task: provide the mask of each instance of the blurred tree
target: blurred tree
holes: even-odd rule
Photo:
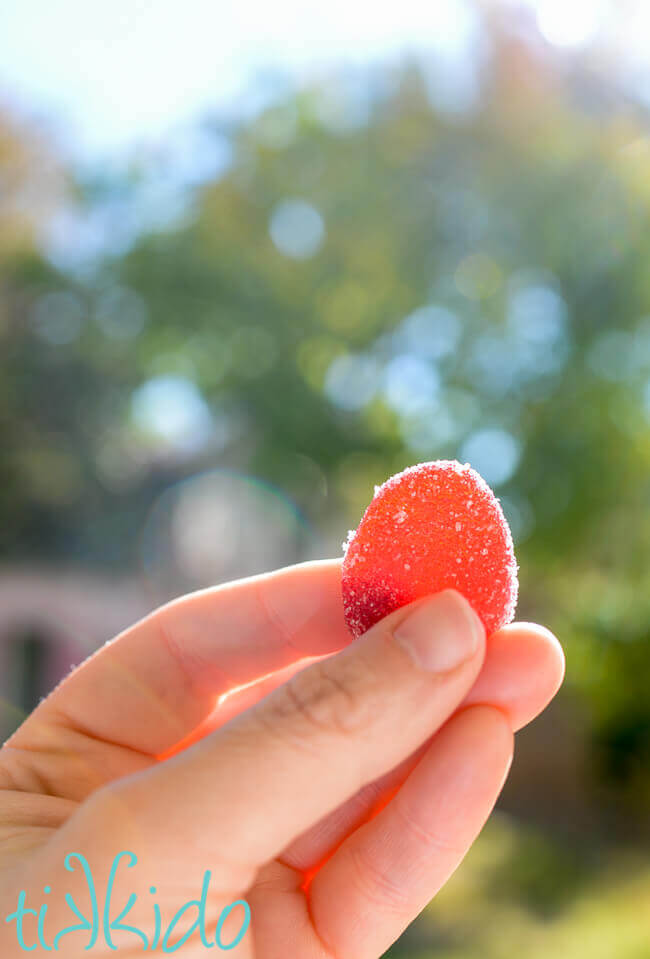
[[[60,209],[68,191],[67,177],[46,135],[38,131],[34,125],[20,120],[0,103],[0,263],[17,254],[34,251],[41,236],[43,228]]]
[[[436,106],[435,72],[415,63],[358,78],[350,89],[331,83],[303,90],[241,126],[213,120],[213,135],[232,142],[232,166],[221,176],[198,187],[182,224],[150,231],[79,279],[57,272],[32,253],[3,267],[0,387],[4,555],[43,555],[125,564],[132,558],[133,538],[155,493],[179,477],[213,465],[236,465],[283,487],[322,529],[336,528],[337,541],[358,518],[376,483],[415,460],[452,456],[471,460],[496,487],[514,528],[522,574],[522,614],[548,622],[569,644],[569,682],[590,706],[601,771],[628,780],[631,804],[650,798],[650,706],[644,680],[650,660],[650,320],[650,174],[646,117],[585,71],[559,78],[543,53],[494,27],[481,78],[479,103],[451,113]],[[313,498],[315,471],[327,476],[329,495]],[[117,181],[101,189],[129,195],[126,183]]]

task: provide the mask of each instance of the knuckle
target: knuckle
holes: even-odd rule
[[[394,811],[406,843],[418,851],[418,854],[428,859],[435,855],[449,855],[460,859],[466,853],[466,848],[459,842],[452,842],[441,833],[437,832],[420,821],[417,816],[408,811],[403,803],[397,801],[394,805]]]
[[[389,870],[381,867],[367,847],[362,844],[354,844],[350,850],[351,872],[361,897],[371,905],[381,910],[398,916],[402,914],[408,909],[409,901],[406,884],[393,878]]]
[[[94,824],[101,824],[103,832],[126,835],[134,829],[144,836],[147,832],[151,820],[151,801],[146,801],[149,793],[145,783],[135,787],[129,776],[114,780],[102,786],[89,796],[84,803],[89,818]]]
[[[308,739],[315,733],[335,734],[347,737],[357,736],[367,730],[372,720],[372,708],[365,690],[366,682],[362,670],[351,659],[343,667],[340,661],[334,665],[326,661],[301,671],[275,693],[266,718],[271,725],[289,730],[294,737]]]
[[[96,790],[85,800],[84,805],[85,810],[89,817],[93,817],[101,821],[109,821],[114,817],[116,799],[115,794],[115,787],[113,783],[109,783]]]
[[[117,780],[103,786],[89,797],[89,811],[99,822],[110,823],[112,827],[123,827],[126,823],[135,819],[138,812],[138,804],[132,801],[125,782]]]
[[[123,821],[118,806],[119,801],[112,783],[101,787],[88,796],[78,808],[75,814],[75,820],[81,835],[101,836],[105,838],[110,837],[112,841],[120,843]]]
[[[144,858],[161,845],[160,830],[160,813],[155,796],[150,789],[136,786],[127,778],[111,782],[97,790],[87,798],[81,808],[82,816],[79,822],[80,834],[93,836],[97,848],[111,858],[119,852],[135,851],[139,858]],[[167,836],[163,842],[168,842]]]

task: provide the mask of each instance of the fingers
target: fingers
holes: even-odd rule
[[[564,671],[564,660],[560,644],[549,631],[540,626],[522,623],[508,626],[491,635],[487,642],[485,659],[478,678],[461,705],[491,704],[509,717],[511,728],[515,731],[529,722],[547,706],[561,684]],[[283,862],[302,871],[310,871],[324,860],[347,835],[383,807],[405,779],[418,760],[416,753],[379,780],[367,785],[357,794],[296,840],[282,855]]]
[[[374,959],[388,948],[442,886],[460,863],[491,811],[507,775],[512,756],[513,738],[508,719],[495,708],[477,706],[462,710],[445,725],[398,793],[379,815],[350,836],[314,878],[309,890],[311,918],[320,939],[325,945],[327,954],[343,959]]]
[[[558,690],[564,677],[565,663],[562,648],[556,637],[541,625],[521,622],[509,624],[488,637],[485,661],[478,678],[465,700],[465,705],[484,703],[496,705],[510,717],[512,729],[516,731],[531,721],[546,707]],[[302,667],[300,663],[294,663],[285,671],[275,673],[225,698],[211,717],[211,728],[215,728],[257,702]]]
[[[513,731],[519,730],[543,711],[559,689],[564,676],[565,664],[562,648],[556,637],[541,625],[521,622],[510,624],[490,636],[487,643],[485,660],[478,678],[462,705],[493,704],[509,716]],[[305,666],[305,661],[294,663],[226,696],[202,727],[197,727],[187,739],[173,747],[175,752],[198,740],[259,701]],[[339,809],[331,817],[339,824],[331,836],[337,842],[345,833],[348,820],[353,828],[364,818],[364,814],[380,793],[379,784],[371,784],[366,791],[366,799],[355,797],[350,810]],[[309,858],[309,865],[322,856],[328,847],[322,845],[329,831],[325,824],[318,824],[319,837],[317,859]],[[305,842],[298,860],[304,864]],[[395,775],[391,773],[390,782],[396,781]],[[348,818],[353,811],[353,820]]]
[[[520,729],[533,719],[547,706],[558,690],[563,680],[565,665],[563,652],[559,642],[550,631],[539,625],[526,623],[514,623],[494,633],[489,639],[485,662],[478,678],[462,705],[495,704],[509,717],[513,731]]]
[[[339,654],[308,667],[247,712],[193,746],[156,767],[120,781],[96,794],[106,815],[110,804],[145,834],[168,837],[168,841],[204,850],[205,855],[222,861],[259,866],[283,850],[290,841],[369,782],[386,773],[426,741],[460,704],[478,675],[484,655],[485,634],[479,619],[461,595],[449,590],[391,614]]]
[[[47,735],[58,740],[58,730],[49,731],[51,725],[68,725],[96,739],[157,757],[189,734],[212,712],[220,695],[306,657],[323,655],[343,648],[351,639],[343,618],[340,588],[340,560],[311,562],[190,594],[163,606],[107,644],[71,674],[29,718],[11,740],[11,746],[47,748]]]

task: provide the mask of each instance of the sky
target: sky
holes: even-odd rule
[[[359,63],[410,45],[424,36],[453,48],[465,42],[475,23],[471,5],[460,0],[440,0],[433,4],[403,0],[398,7],[374,5],[371,18],[367,6],[336,0],[312,6],[292,0],[230,3],[223,0],[27,0],[0,0],[0,87],[29,108],[38,108],[64,124],[64,129],[84,150],[102,150],[129,144],[142,137],[155,137],[213,104],[233,101],[256,73],[271,66],[295,76],[333,59]]]
[[[472,77],[482,50],[482,27],[473,0],[402,0],[390,4],[367,0],[325,0],[307,5],[303,0],[31,0],[0,0],[0,100],[48,127],[73,161],[101,166],[110,158],[123,158],[139,146],[171,142],[177,152],[171,178],[151,172],[138,194],[96,205],[90,211],[65,211],[47,227],[43,251],[58,265],[83,271],[105,252],[119,252],[152,223],[185,215],[185,184],[228,163],[227,143],[222,151],[192,137],[194,121],[217,107],[241,113],[260,108],[259,91],[274,91],[336,65],[356,68],[406,52],[427,54],[440,109],[461,109],[472,98]],[[634,77],[650,78],[650,0],[491,0],[527,17],[552,50],[571,51],[607,40],[625,47],[624,67],[642,68]],[[187,435],[202,442],[219,431],[194,383],[182,377],[160,376],[145,383],[133,396],[133,420],[184,455]],[[398,356],[386,371],[386,398],[395,409],[412,413],[413,387],[435,404],[438,385],[430,364],[421,363],[421,315],[406,319],[405,335],[415,334],[419,351]],[[279,204],[268,223],[271,237],[283,254],[298,259],[312,255],[321,243],[325,228],[317,209],[296,201]],[[520,452],[514,436],[490,429],[471,435],[461,451],[495,486],[506,481],[517,467]],[[326,384],[335,403],[357,409],[377,383],[377,370],[349,357],[331,367]],[[80,333],[80,318],[74,305],[55,292],[36,319],[38,333],[52,343],[68,343]],[[109,304],[97,318],[109,338],[136,336],[144,321],[138,301],[125,303],[122,289],[118,306]],[[430,448],[432,437],[427,433],[406,438],[412,447]],[[454,318],[436,316],[436,329],[454,335]],[[535,361],[539,366],[540,342],[534,342]],[[442,422],[426,413],[426,422]],[[431,349],[447,348],[436,340]]]
[[[329,63],[361,64],[409,50],[434,49],[445,58],[460,58],[476,38],[478,25],[471,0],[401,0],[397,5],[343,0],[306,4],[300,0],[237,0],[48,0],[0,0],[0,96],[56,129],[79,156],[100,156],[160,137],[216,105],[238,103],[246,109],[245,93],[255,76],[271,68],[289,77],[301,77]],[[613,0],[493,0],[509,7],[529,8],[546,40],[559,47],[580,47],[612,27]],[[632,46],[650,42],[650,12],[644,11],[645,0],[629,0],[636,13],[626,18]]]

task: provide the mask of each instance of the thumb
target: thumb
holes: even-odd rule
[[[175,854],[170,846],[200,851],[212,863],[229,863],[233,888],[240,891],[252,879],[255,869],[281,852],[294,839],[368,783],[389,771],[426,741],[460,705],[479,673],[485,652],[485,631],[478,617],[461,594],[447,590],[392,613],[340,653],[304,669],[249,710],[183,752],[151,768],[112,783],[96,792],[85,805],[94,822],[102,822],[102,833],[123,845],[125,825],[131,842],[144,841],[151,851],[155,846],[168,863]]]

